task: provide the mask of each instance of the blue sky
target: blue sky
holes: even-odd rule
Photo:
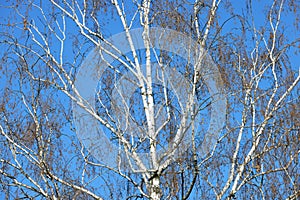
[[[265,18],[263,13],[266,9],[270,7],[272,1],[253,1],[253,11],[255,26],[258,27],[268,27],[269,25]],[[112,19],[110,14],[102,16],[106,24],[103,29],[107,37],[119,33],[123,31],[120,21],[115,14],[116,19]],[[284,33],[288,35],[289,40],[292,41],[297,37],[298,30],[295,28],[294,24],[291,23],[292,19],[291,14],[287,14],[290,12],[286,12],[282,16],[282,22],[285,26]],[[15,19],[21,23],[18,26],[22,29],[22,19],[18,17],[10,19],[9,16],[12,16],[12,11],[2,6],[0,8],[1,14],[0,18],[1,30],[2,33],[6,31],[5,24],[11,23]],[[228,21],[223,27],[222,34],[234,32],[235,30],[238,35],[240,30],[233,29],[236,27],[241,28],[237,18],[235,18]],[[77,52],[76,53],[77,48],[73,49],[71,48],[72,44],[71,45],[72,38],[67,38],[68,43],[66,46],[66,50],[64,53],[64,59],[68,62],[72,62],[73,59]],[[248,12],[246,6],[246,4],[241,1],[234,1],[233,6],[235,12],[242,16],[247,16]],[[228,12],[224,10],[224,4],[221,4],[219,17],[221,18],[220,22],[225,22],[231,16]],[[291,68],[296,72],[299,68],[299,56],[294,56],[290,57],[291,63]],[[80,43],[79,46],[82,45],[83,46],[81,50],[87,54],[95,46],[90,43],[85,43],[79,39]],[[34,7],[29,13],[30,18],[34,18],[37,24],[41,23],[39,18],[40,14]],[[8,32],[23,41],[25,41],[27,38],[23,30],[18,30],[14,32]],[[66,137],[71,137],[76,140],[75,134],[73,131],[69,131],[71,124],[67,124],[62,130],[66,132],[65,133]],[[76,35],[76,31],[74,34],[74,30],[78,31],[73,24],[67,19],[67,31]],[[6,80],[6,77],[0,74],[0,91],[4,89]],[[54,41],[53,44],[52,49],[59,49],[59,44]],[[4,48],[1,48],[0,53],[1,58],[6,52]],[[66,100],[66,96],[60,94],[56,97],[61,99]],[[66,139],[64,145],[71,145],[70,140]],[[43,7],[46,8],[49,6],[43,0]],[[52,52],[58,57],[60,51]],[[254,45],[249,39],[249,48]],[[296,49],[291,49],[288,51],[292,52]],[[81,61],[82,60],[78,60],[78,67]],[[11,66],[6,66],[8,71]],[[138,23],[135,23],[135,26],[138,26]],[[3,5],[1,1],[0,5]],[[248,36],[251,37],[250,33]]]

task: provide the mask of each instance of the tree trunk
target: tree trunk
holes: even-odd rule
[[[150,196],[151,200],[160,200],[162,195],[162,193],[159,183],[160,185],[160,179],[158,175],[155,175],[150,182]]]

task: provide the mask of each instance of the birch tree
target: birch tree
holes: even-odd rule
[[[1,19],[1,80],[0,127],[1,155],[0,166],[1,198],[6,199],[179,199],[296,199],[300,197],[299,178],[299,92],[300,70],[297,60],[299,56],[299,3],[293,0],[255,1],[236,2],[216,0],[174,1],[143,0],[139,1],[50,0],[46,1],[9,1],[0,4],[4,15]]]

